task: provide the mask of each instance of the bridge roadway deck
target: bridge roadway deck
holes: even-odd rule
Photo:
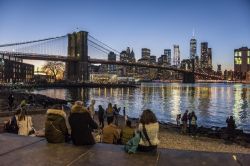
[[[158,149],[158,153],[138,153],[129,155],[122,150],[123,146],[103,144],[99,143],[93,146],[87,146],[77,147],[71,144],[48,144],[44,138],[32,137],[24,137],[12,134],[4,133],[0,135],[0,166],[16,166],[14,165],[23,166],[21,165],[29,166],[50,166],[64,165],[71,166],[86,165],[84,166],[93,165],[106,165],[110,166],[114,165],[125,166],[143,166],[141,165],[152,166],[157,165],[161,166],[165,165],[178,166],[190,165],[194,166],[209,165],[213,166],[220,165],[234,166],[241,165],[248,165],[250,162],[250,155],[242,154],[236,154],[238,161],[234,160],[232,156],[234,154],[226,153],[214,153],[202,152],[188,151],[164,149]]]

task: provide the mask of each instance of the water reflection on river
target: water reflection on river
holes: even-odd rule
[[[155,112],[160,121],[171,122],[175,123],[176,115],[185,111],[186,109],[195,111],[198,117],[198,124],[206,126],[226,126],[225,120],[229,115],[233,115],[236,120],[236,123],[238,127],[243,129],[248,132],[250,132],[250,111],[249,107],[250,97],[250,85],[232,84],[189,84],[169,83],[165,84],[153,83],[146,83],[137,88],[97,88],[85,89],[81,88],[67,89],[58,89],[36,90],[35,93],[44,94],[53,97],[69,100],[83,100],[87,106],[92,98],[96,100],[96,108],[100,104],[107,108],[108,102],[115,103],[120,107],[125,107],[129,116],[138,117],[143,109],[150,108]]]

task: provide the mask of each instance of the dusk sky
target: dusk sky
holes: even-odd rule
[[[93,36],[116,49],[121,51],[127,47],[133,48],[137,59],[141,57],[141,48],[145,47],[151,49],[151,54],[158,57],[163,53],[163,49],[171,48],[173,52],[173,44],[180,44],[181,59],[189,58],[189,40],[191,39],[193,29],[195,29],[195,36],[198,41],[198,55],[200,55],[200,42],[207,41],[213,52],[213,64],[216,70],[216,64],[222,64],[222,69],[233,69],[233,49],[245,46],[250,47],[250,0],[151,0],[78,0],[70,0],[66,1],[58,0],[21,0],[0,0],[0,44],[2,44],[58,36],[77,31],[77,29],[87,31]]]

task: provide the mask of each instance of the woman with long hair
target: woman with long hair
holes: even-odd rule
[[[112,123],[110,122],[113,121],[114,117],[114,113],[113,108],[111,102],[110,104],[109,102],[108,107],[106,110],[107,122],[108,124]]]
[[[27,136],[31,134],[31,133],[34,129],[33,130],[33,125],[31,116],[28,116],[27,113],[26,109],[22,108],[21,109],[21,110],[19,114],[17,115],[16,116],[17,123],[18,129],[18,135],[22,135]]]
[[[141,133],[141,138],[138,146],[138,150],[141,151],[153,151],[157,149],[157,146],[159,143],[158,135],[159,131],[159,124],[155,115],[150,109],[145,109],[147,110],[144,110],[140,118],[140,121],[138,129]]]

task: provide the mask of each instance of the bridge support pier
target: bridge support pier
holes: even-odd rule
[[[183,73],[183,83],[195,83],[195,78],[194,73]]]
[[[79,61],[73,62],[66,62],[66,66],[65,75],[67,80],[78,81],[88,81],[89,79],[88,57],[88,32],[82,31],[78,31],[80,32],[75,32],[71,34],[68,34],[68,56],[74,58],[75,58]]]

